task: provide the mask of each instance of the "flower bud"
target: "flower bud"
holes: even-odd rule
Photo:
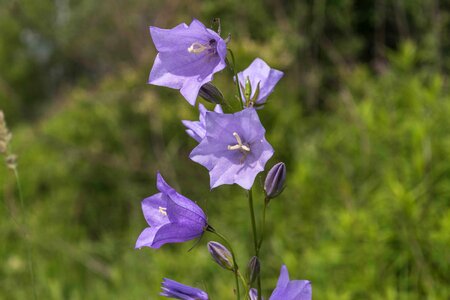
[[[200,87],[199,94],[200,96],[207,101],[216,104],[220,104],[224,102],[224,98],[223,95],[217,87],[216,87],[211,83],[207,83]]]
[[[233,257],[231,253],[226,247],[219,243],[214,241],[208,242],[207,246],[210,253],[214,260],[222,267],[229,270],[233,271],[234,269],[234,262]]]
[[[260,262],[258,258],[259,257],[253,256],[250,260],[247,267],[248,274],[249,284],[252,284],[258,277],[260,273]]]
[[[271,168],[266,177],[264,187],[265,192],[268,199],[274,198],[276,197],[283,191],[286,174],[286,168],[284,163],[283,162],[279,162]]]
[[[251,94],[252,94],[252,90],[251,83],[249,77],[247,77],[245,81],[244,96],[247,102],[251,101],[250,100]]]
[[[257,289],[253,288],[251,288],[249,292],[249,296],[250,300],[257,300],[258,296],[258,294]]]

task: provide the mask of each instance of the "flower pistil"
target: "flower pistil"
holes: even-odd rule
[[[205,51],[205,50],[209,50],[210,53],[215,54],[216,52],[216,45],[217,43],[215,39],[210,39],[208,43],[202,44],[198,42],[195,42],[190,45],[188,49],[187,49],[189,53],[199,54]]]
[[[245,154],[251,151],[249,146],[242,143],[242,141],[240,137],[237,132],[233,132],[233,136],[236,138],[237,144],[233,145],[228,145],[228,150],[239,150]]]

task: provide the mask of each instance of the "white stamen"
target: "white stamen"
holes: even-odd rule
[[[188,49],[187,48],[188,52],[196,54],[202,53],[204,51],[211,48],[208,46],[206,46],[197,42],[194,42]]]
[[[159,207],[159,212],[164,215],[167,216],[167,211],[166,213],[167,208],[163,207]]]
[[[242,150],[245,152],[250,152],[250,147],[246,145],[243,144],[241,139],[239,135],[235,132],[233,132],[233,136],[236,138],[237,144],[235,145],[228,145],[228,150]]]

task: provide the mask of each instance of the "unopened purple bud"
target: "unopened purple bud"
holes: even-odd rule
[[[225,269],[233,271],[234,269],[234,262],[233,257],[231,253],[226,247],[219,243],[214,241],[208,242],[207,246],[210,253],[213,258],[217,263],[218,264]]]
[[[274,198],[280,194],[283,190],[286,176],[286,168],[284,163],[283,162],[279,162],[271,168],[266,177],[264,188],[266,195],[268,199]]]
[[[250,260],[248,264],[248,274],[249,284],[252,284],[258,277],[260,273],[260,262],[258,258],[259,257],[253,256]]]
[[[224,103],[224,99],[223,95],[218,88],[211,83],[207,83],[202,86],[201,87],[199,91],[199,96],[200,96],[207,101],[216,104],[220,104]]]

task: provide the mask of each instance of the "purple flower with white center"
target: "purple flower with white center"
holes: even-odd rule
[[[209,298],[207,293],[197,288],[192,287],[182,284],[170,279],[164,278],[162,284],[162,291],[159,295],[171,298],[185,300],[208,300]]]
[[[312,300],[312,290],[310,281],[306,280],[289,280],[289,276],[287,268],[284,264],[280,271],[280,275],[275,289],[269,299],[270,300]],[[249,293],[250,300],[257,300],[257,293],[256,289],[251,289]]]
[[[265,130],[260,121],[257,112],[252,108],[248,108],[234,114],[223,114],[212,112],[206,112],[205,118],[206,130],[206,134],[199,144],[190,154],[190,158],[208,169],[210,176],[210,187],[213,188],[223,184],[231,184],[235,183],[248,190],[252,187],[256,175],[263,170],[266,163],[272,156],[274,152],[273,148],[267,141],[264,136]]]
[[[199,117],[199,121],[194,121],[182,120],[183,125],[187,128],[186,133],[198,142],[202,142],[201,141],[204,137],[206,133],[205,115],[208,110],[201,104],[199,104],[199,109],[200,113]],[[214,109],[215,112],[219,113],[223,113],[222,109],[220,105],[216,105]]]
[[[163,177],[158,172],[157,177],[157,187],[160,192],[147,198],[142,201],[142,208],[145,219],[150,227],[144,229],[138,238],[135,247],[138,248],[145,246],[153,248],[158,248],[167,243],[174,243],[183,242],[194,239],[201,236],[207,227],[207,218],[202,209],[192,201],[178,193],[164,181]]]
[[[226,65],[225,60],[227,52],[225,41],[214,31],[205,27],[202,23],[194,19],[189,26],[183,23],[171,29],[163,29],[151,26],[150,33],[158,53],[149,77],[148,83],[180,90],[181,93],[191,105],[194,105],[201,86],[208,82],[212,81],[214,73],[221,71]]]
[[[250,98],[254,100],[252,105],[260,106],[266,102],[267,97],[272,93],[275,86],[282,77],[284,73],[278,70],[270,68],[271,67],[260,58],[256,58],[250,65],[247,69],[237,74],[239,82],[242,87],[246,87],[246,80],[249,80],[252,91],[251,97]],[[256,99],[253,99],[256,92],[258,88],[259,84],[259,93]]]

